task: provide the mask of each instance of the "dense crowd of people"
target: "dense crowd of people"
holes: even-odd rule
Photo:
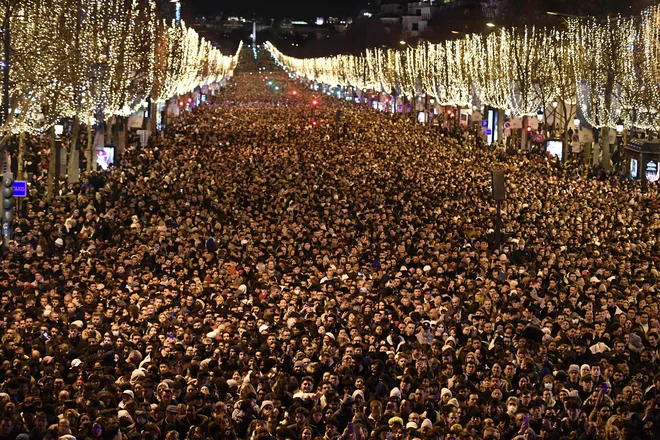
[[[50,202],[33,194],[17,221],[15,237],[3,254],[0,275],[0,440],[174,439],[509,440],[649,439],[660,433],[660,337],[657,185],[643,191],[635,182],[594,178],[582,167],[565,168],[534,154],[507,155],[466,145],[434,128],[323,97],[313,118],[310,110],[311,91],[289,92],[300,85],[273,71],[282,89],[274,92],[257,72],[240,74],[210,103],[186,113],[143,147],[130,148],[110,170],[90,173]],[[502,209],[505,240],[501,250],[492,246],[495,209],[491,197],[491,169],[506,169],[507,197]],[[344,128],[338,136],[337,108]]]

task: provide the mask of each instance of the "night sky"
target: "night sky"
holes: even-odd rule
[[[238,14],[247,18],[255,16],[266,18],[282,18],[309,19],[318,16],[331,16],[354,15],[371,0],[244,0],[240,1],[234,0],[182,0],[182,8],[189,8],[188,13],[199,15],[219,15],[220,12],[224,12],[225,16],[229,14]]]

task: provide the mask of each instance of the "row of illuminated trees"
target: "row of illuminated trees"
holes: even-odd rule
[[[5,144],[13,135],[25,133],[41,133],[52,128],[60,118],[74,119],[72,141],[76,141],[80,124],[93,126],[112,116],[126,116],[147,102],[157,102],[190,92],[197,87],[217,82],[234,68],[237,56],[226,56],[182,22],[168,23],[158,18],[155,0],[0,0],[3,54],[2,101],[0,145]]]
[[[577,110],[590,125],[601,130],[602,164],[609,169],[609,130],[621,125],[630,128],[660,131],[660,8],[653,7],[636,16],[625,18],[568,18],[564,29],[533,28],[498,28],[488,34],[472,35],[438,44],[425,43],[399,50],[373,48],[358,56],[342,55],[324,58],[297,59],[286,56],[270,44],[268,48],[280,63],[297,74],[323,83],[393,93],[410,98],[427,95],[435,99],[440,105],[488,107],[510,111],[513,116],[525,118],[548,108],[548,104],[563,107],[567,132],[571,112]]]

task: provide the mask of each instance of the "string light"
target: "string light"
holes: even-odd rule
[[[573,36],[572,41],[576,48],[576,55],[573,59],[577,76],[577,101],[587,122],[595,128],[609,127],[615,128],[618,120],[622,117],[630,124],[630,111],[624,111],[625,101],[622,94],[623,84],[629,80],[625,79],[627,58],[633,48],[629,46],[629,38],[628,33],[636,34],[634,20],[617,17],[599,21],[594,19],[582,20],[573,19],[569,21],[569,29]]]
[[[395,92],[411,98],[425,94],[436,99],[439,104],[466,107],[476,104],[502,109],[516,117],[534,115],[554,100],[563,106],[566,120],[570,119],[574,106],[579,106],[586,121],[594,127],[615,127],[620,119],[627,127],[660,130],[660,45],[660,6],[647,8],[641,15],[628,18],[588,19],[569,19],[565,30],[528,27],[520,28],[501,28],[486,35],[467,35],[463,38],[436,44],[427,43],[400,49],[369,49],[359,56],[342,55],[322,58],[298,59],[285,55],[269,42],[265,44],[274,59],[288,71],[310,80],[332,85],[352,86],[390,93]]]
[[[42,132],[52,126],[59,118],[76,116],[85,123],[95,122],[99,109],[103,109],[103,117],[122,115],[142,106],[148,98],[156,101],[187,93],[198,87],[216,82],[228,75],[234,69],[241,47],[233,56],[226,56],[183,23],[166,23],[157,19],[156,0],[23,0],[12,7],[10,18],[12,57],[10,61],[9,115],[0,129],[2,135],[23,132]],[[0,3],[0,14],[5,15],[8,2]]]
[[[626,35],[626,47],[629,51],[627,60],[621,60],[624,64],[621,84],[622,120],[627,127],[632,126],[644,129],[660,130],[660,67],[657,61],[660,54],[660,8],[656,6],[644,11],[638,19],[638,23],[632,27],[636,32]]]
[[[160,24],[160,40],[156,50],[157,64],[163,76],[155,85],[152,96],[156,101],[164,101],[175,95],[183,95],[198,87],[216,82],[227,75],[236,65],[239,53],[242,47],[241,42],[235,56],[225,56],[207,41],[203,39],[192,29],[187,27],[183,21],[178,25],[167,26]]]

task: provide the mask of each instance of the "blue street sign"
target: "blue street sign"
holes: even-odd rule
[[[16,197],[26,197],[27,195],[27,186],[26,181],[14,181],[13,187],[14,191],[13,196]]]
[[[490,136],[491,134],[492,136],[492,131],[491,129],[487,129],[486,131],[486,135]]]
[[[488,126],[488,120],[482,120],[481,125],[481,126],[485,128],[486,127]]]

